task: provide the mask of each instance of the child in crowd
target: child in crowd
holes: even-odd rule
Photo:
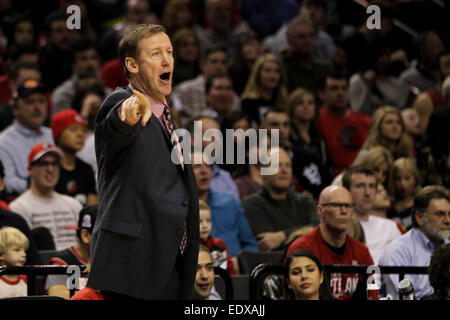
[[[77,244],[66,249],[58,252],[50,260],[53,265],[59,265],[63,266],[72,265],[89,265],[90,253],[92,234],[98,210],[98,206],[96,205],[84,207],[79,213],[78,226],[67,226],[64,228],[76,230],[77,238]],[[49,275],[45,281],[45,288],[50,296],[58,296],[66,299],[70,299],[70,290],[67,286],[68,275]],[[82,289],[86,286],[87,281],[87,277],[79,277],[79,288],[76,288],[77,290]]]
[[[26,261],[26,251],[29,246],[29,239],[19,230],[12,227],[4,227],[0,229],[0,266],[24,266]],[[27,296],[27,280],[25,275],[4,275],[0,277],[0,298]]]
[[[392,218],[393,218],[399,222],[407,229],[411,228],[412,221],[411,221],[413,202],[414,204],[414,198],[421,188],[421,184],[420,173],[418,169],[414,158],[407,157],[403,157],[394,161],[393,168],[393,182],[391,188],[391,194],[393,197],[393,207],[395,214]]]
[[[229,275],[236,275],[237,273],[232,261],[231,256],[224,241],[219,238],[214,238],[211,236],[212,224],[211,215],[211,211],[207,203],[203,200],[199,200],[200,229],[200,243],[208,248],[210,251],[213,261],[215,267],[220,267],[228,271]]]
[[[84,205],[94,205],[98,203],[96,191],[96,183],[92,167],[77,157],[76,153],[82,149],[86,140],[87,128],[87,122],[79,113],[72,109],[67,109],[54,114],[52,118],[51,125],[53,135],[56,145],[63,151],[64,156],[61,162],[61,169],[59,179],[55,189],[59,193],[71,196],[79,200]]]

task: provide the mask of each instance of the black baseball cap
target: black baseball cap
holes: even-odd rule
[[[19,84],[15,95],[15,99],[21,98],[25,98],[32,94],[32,93],[39,92],[45,94],[48,92],[48,88],[42,83],[35,80],[29,79],[28,79]]]
[[[91,233],[92,233],[94,227],[98,209],[98,205],[90,205],[92,206],[87,206],[81,209],[79,213],[78,225],[76,226],[66,226],[63,228],[77,230],[86,229]]]

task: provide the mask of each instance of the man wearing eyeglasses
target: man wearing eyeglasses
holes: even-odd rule
[[[413,228],[399,238],[385,249],[379,261],[379,265],[384,266],[429,266],[430,260],[432,255],[436,249],[444,244],[449,243],[450,233],[450,193],[443,186],[426,186],[416,195],[413,206],[414,212],[412,219]],[[417,299],[433,294],[433,289],[429,282],[428,274],[420,275],[405,275],[405,278],[410,279],[413,285]],[[386,285],[386,292],[393,299],[398,299],[398,286],[399,278],[397,274],[387,274],[382,277],[383,281]]]
[[[319,202],[317,206],[317,212],[320,218],[320,225],[310,232],[294,241],[289,247],[286,256],[287,257],[297,249],[306,249],[312,251],[320,260],[323,265],[373,265],[373,260],[367,248],[362,243],[351,237],[346,232],[352,216],[354,207],[351,195],[347,189],[341,186],[336,186],[332,185],[323,189],[319,197]],[[334,298],[339,300],[360,299],[366,299],[366,283],[362,281],[362,277],[357,274],[350,274],[332,273],[330,276],[330,285]]]
[[[28,157],[28,169],[30,176],[30,188],[9,204],[11,210],[21,215],[26,221],[31,229],[38,227],[44,227],[49,230],[55,244],[56,250],[62,250],[67,248],[76,244],[76,233],[72,230],[65,229],[64,226],[71,225],[77,225],[79,212],[82,208],[81,203],[75,198],[57,193],[54,189],[58,181],[60,173],[60,162],[63,155],[61,151],[53,145],[44,142],[36,144],[31,150]]]

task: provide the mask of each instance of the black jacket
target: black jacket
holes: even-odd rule
[[[182,264],[181,290],[183,299],[188,299],[192,291],[195,278],[198,256],[199,238],[198,197],[192,166],[186,164],[183,171],[180,165],[175,165],[171,160],[171,151],[172,147],[167,131],[154,114],[144,128],[139,121],[134,127],[123,123],[118,116],[117,110],[123,101],[133,94],[128,87],[118,88],[105,99],[97,116],[95,126],[95,145],[98,167],[98,186],[99,208],[91,245],[91,271],[87,287],[116,292],[143,299],[157,299],[166,286],[177,257],[185,223],[187,224],[188,244],[181,260]]]

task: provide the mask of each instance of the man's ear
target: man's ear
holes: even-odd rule
[[[414,214],[416,216],[414,216],[418,226],[420,227],[424,225],[425,223],[425,213],[419,212],[421,211],[416,210]]]
[[[318,204],[316,207],[316,211],[318,216],[321,217],[322,217],[322,207]]]
[[[130,57],[126,57],[125,60],[125,65],[128,72],[135,74],[139,72],[139,67],[136,60],[134,58]]]
[[[88,244],[91,242],[91,233],[86,229],[81,229],[80,236],[83,243]]]
[[[15,100],[12,105],[11,107],[12,113],[13,111],[14,118],[17,118],[17,116],[18,102],[19,101]]]

